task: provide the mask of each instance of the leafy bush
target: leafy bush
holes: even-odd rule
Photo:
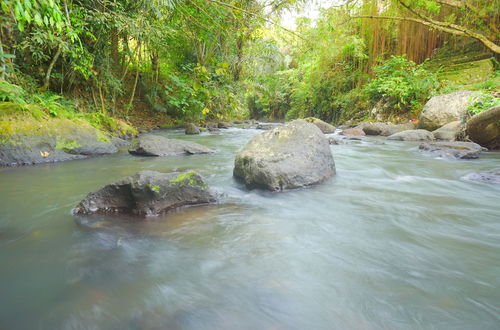
[[[438,89],[438,81],[435,75],[423,68],[423,65],[418,65],[411,61],[407,60],[405,55],[401,56],[393,56],[379,65],[373,68],[376,77],[367,84],[364,89],[367,95],[373,103],[382,100],[398,113],[417,109]]]
[[[26,103],[25,99],[24,98],[26,93],[24,89],[19,86],[12,84],[11,84],[4,80],[0,80],[0,101],[3,102],[12,102],[20,104],[22,104]]]
[[[468,107],[468,112],[472,115],[478,114],[491,108],[500,105],[500,98],[494,96],[488,93],[484,92],[483,92],[477,101],[476,101]]]

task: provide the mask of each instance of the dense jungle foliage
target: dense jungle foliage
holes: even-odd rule
[[[294,31],[281,27],[280,18],[289,11],[311,6],[310,1],[300,0],[1,0],[0,33],[0,100],[23,104],[37,104],[53,117],[74,112],[90,120],[108,122],[112,116],[140,126],[152,127],[183,122],[246,118],[290,119],[300,117],[315,116],[334,123],[373,118],[377,115],[397,120],[415,118],[426,100],[433,94],[465,88],[487,91],[497,91],[500,85],[498,72],[500,1],[422,0],[383,0],[335,1],[321,11],[318,19],[298,18]],[[494,103],[499,99],[488,93],[485,98]]]

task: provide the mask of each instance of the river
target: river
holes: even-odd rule
[[[38,166],[0,169],[0,329],[312,329],[498,329],[500,325],[500,186],[467,181],[460,178],[471,172],[500,168],[500,153],[487,153],[475,161],[432,159],[420,154],[416,144],[367,138],[361,144],[332,146],[338,174],[326,183],[311,188],[281,193],[248,191],[231,177],[235,153],[259,130],[232,129],[190,137],[174,130],[154,133],[195,141],[218,150],[216,154],[163,158],[134,157],[124,151],[110,156]],[[188,208],[142,222],[103,218],[89,226],[82,226],[70,210],[92,190],[141,170],[174,171],[196,170],[205,177],[212,188],[225,194],[221,204]]]

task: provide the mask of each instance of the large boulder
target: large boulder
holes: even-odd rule
[[[466,130],[467,134],[471,140],[481,145],[490,149],[496,149],[500,148],[500,106],[494,106],[494,107],[475,115],[468,120],[466,124]]]
[[[201,176],[194,172],[172,173],[163,173],[152,171],[141,171],[118,182],[106,185],[102,188],[87,195],[85,199],[80,202],[73,211],[76,214],[109,214],[124,213],[142,216],[155,216],[183,206],[212,203],[217,200],[216,194],[210,191],[206,183]]]
[[[311,123],[315,125],[325,134],[329,134],[334,133],[336,128],[332,125],[323,121],[320,119],[312,117],[308,117],[310,118],[306,118],[305,121]]]
[[[432,97],[425,105],[420,116],[419,123],[419,128],[426,129],[432,131],[437,129],[448,123],[455,121],[461,121],[465,116],[467,112],[467,108],[481,95],[476,92],[469,91],[463,90],[465,91],[459,91],[452,93]]]
[[[200,129],[193,123],[188,123],[186,126],[185,130],[185,134],[190,135],[195,135],[200,134]]]
[[[356,127],[362,129],[366,135],[372,135],[389,136],[394,134],[400,132],[407,130],[411,130],[415,128],[415,125],[411,122],[403,124],[389,124],[381,122],[377,122],[373,123],[364,123]]]
[[[174,139],[170,139],[156,135],[143,135],[134,141],[128,152],[134,155],[145,156],[173,156],[180,155],[203,154],[216,152],[213,150],[194,142]]]
[[[500,184],[500,169],[496,169],[498,170],[485,171],[485,172],[472,173],[465,175],[462,179],[473,181],[487,182],[488,183]]]
[[[37,121],[27,120],[23,122],[5,121],[0,121],[0,166],[31,165],[41,163],[47,163],[78,159],[94,156],[114,153],[118,150],[109,137],[89,124],[84,122],[76,122],[66,119],[49,119],[51,120]]]
[[[423,151],[426,155],[434,157],[444,158],[467,159],[473,159],[478,158],[481,153],[483,149],[480,145],[470,142],[445,142],[441,141],[441,142],[424,143],[419,146],[419,149]]]
[[[457,136],[460,132],[461,130],[461,126],[462,126],[460,121],[453,121],[437,129],[432,132],[436,140],[455,141]]]
[[[426,130],[420,129],[416,129],[418,130],[408,130],[397,133],[394,134],[386,138],[390,140],[405,141],[430,141],[434,140],[434,135],[430,132]]]
[[[262,188],[275,191],[298,188],[321,183],[335,174],[335,164],[328,141],[318,127],[302,120],[296,120],[256,136],[237,154],[233,173],[236,178],[242,180],[248,188]]]

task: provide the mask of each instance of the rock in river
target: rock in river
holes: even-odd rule
[[[470,173],[461,178],[463,179],[473,181],[478,181],[497,184],[500,184],[500,169],[489,171],[474,173]]]
[[[339,135],[348,136],[364,136],[366,135],[364,131],[360,128],[348,128],[339,133]]]
[[[389,136],[399,132],[407,130],[411,130],[415,128],[415,126],[413,123],[397,124],[389,124],[381,122],[377,122],[373,123],[364,123],[355,127],[362,129],[366,135],[374,135]]]
[[[432,132],[435,138],[435,139],[440,140],[451,141],[455,141],[455,140],[461,129],[461,122],[459,121],[453,121],[437,129]]]
[[[315,125],[325,134],[330,134],[335,132],[336,128],[332,125],[323,121],[323,120],[317,118],[311,117],[307,118],[306,117],[305,121],[311,123]]]
[[[418,130],[408,130],[397,133],[394,134],[386,138],[390,140],[407,141],[430,141],[434,140],[434,135],[430,132],[426,130],[420,129],[416,129]]]
[[[419,149],[423,151],[430,156],[444,158],[472,159],[478,158],[481,153],[483,149],[480,145],[470,142],[433,142],[431,143],[425,143],[420,145]]]
[[[452,93],[432,97],[425,105],[419,119],[419,127],[428,130],[436,130],[444,125],[454,121],[461,121],[466,114],[468,106],[474,102],[479,95],[477,92],[463,90]]]
[[[278,191],[297,188],[321,183],[335,174],[335,166],[333,156],[327,140],[318,127],[303,120],[296,120],[256,136],[237,154],[235,161],[234,176],[244,182],[248,188],[263,188],[273,191]]]
[[[186,126],[185,130],[185,134],[190,135],[195,135],[200,134],[200,129],[193,123],[188,123]]]
[[[85,123],[78,124],[66,119],[55,119],[42,123],[33,124],[32,130],[19,131],[15,131],[10,134],[2,134],[5,132],[0,132],[0,166],[32,165],[32,164],[56,162],[114,153],[118,150],[109,138],[93,127]]]
[[[198,154],[203,154],[215,152],[216,151],[194,142],[174,139],[169,139],[161,136],[153,135],[142,135],[134,142],[129,150],[129,153],[141,156],[168,156]]]
[[[118,182],[106,185],[102,188],[87,195],[85,199],[81,201],[73,211],[76,214],[100,214],[123,213],[132,214],[140,216],[152,216],[161,214],[182,206],[212,203],[217,200],[217,195],[209,190],[206,183],[201,176],[194,172],[172,173],[161,173],[153,171],[141,171]]]

